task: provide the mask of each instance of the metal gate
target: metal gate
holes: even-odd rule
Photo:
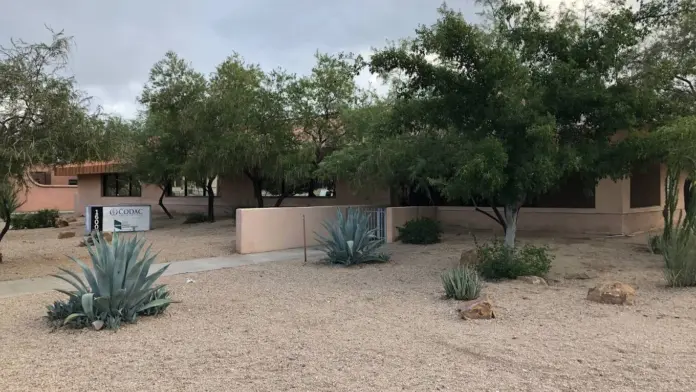
[[[386,238],[386,208],[378,207],[360,207],[359,210],[368,216],[368,221],[369,229],[375,229],[375,240],[384,243]]]

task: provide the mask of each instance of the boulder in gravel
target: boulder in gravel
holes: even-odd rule
[[[478,262],[478,257],[476,249],[472,249],[468,250],[464,250],[461,254],[459,264],[461,266],[472,266],[477,264]]]
[[[76,233],[73,231],[65,231],[63,232],[59,232],[58,235],[58,239],[63,239],[72,238],[76,236]]]
[[[56,227],[60,228],[67,227],[69,226],[69,222],[65,219],[57,219],[56,222]]]
[[[591,301],[605,304],[628,305],[632,305],[635,303],[636,291],[633,287],[627,284],[618,281],[616,282],[602,283],[593,288],[589,289],[588,292],[587,299]]]
[[[547,281],[543,278],[536,276],[520,276],[516,279],[522,281],[529,284],[536,285],[548,286],[548,285]]]
[[[465,320],[476,319],[491,319],[495,318],[495,314],[494,309],[492,302],[486,299],[481,299],[479,300],[469,301],[456,310],[458,311],[460,318]]]
[[[73,223],[77,221],[77,218],[73,216],[68,216],[70,217],[66,217],[65,220],[69,223]]]

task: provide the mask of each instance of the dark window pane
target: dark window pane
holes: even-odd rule
[[[118,183],[116,174],[104,174],[103,177],[103,196],[110,197],[118,196]]]
[[[140,197],[141,195],[141,185],[139,181],[136,181],[131,178],[130,180],[131,182],[131,189],[130,196],[135,197]]]

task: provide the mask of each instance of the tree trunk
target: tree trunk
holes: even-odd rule
[[[504,208],[503,213],[506,225],[505,228],[505,239],[504,244],[511,248],[515,248],[515,243],[518,217],[520,206],[517,204],[503,206]]]
[[[214,209],[214,204],[215,196],[213,192],[212,186],[213,180],[214,182],[215,177],[213,177],[208,180],[207,184],[208,208],[208,218],[209,222],[215,222]]]
[[[8,231],[10,227],[11,223],[11,217],[8,217],[7,221],[5,221],[4,225],[1,231],[0,232],[0,243]]]
[[[254,198],[256,199],[257,203],[257,208],[264,208],[264,201],[262,192],[263,188],[263,182],[261,178],[257,175],[246,169],[244,169],[244,173],[249,179],[252,183],[253,187]]]
[[[163,201],[169,185],[167,182],[162,188],[162,192],[159,198],[158,204],[168,217],[169,219],[173,219],[172,215],[165,206],[163,202]]]
[[[495,215],[483,210],[478,207],[473,199],[472,200],[477,211],[487,216],[498,223],[503,228],[505,237],[504,242],[505,246],[513,247],[515,246],[516,234],[519,211],[521,207],[524,203],[524,199],[519,200],[511,204],[507,204],[503,206],[503,213],[501,214],[494,201],[489,204]]]
[[[281,207],[282,203],[286,197],[287,198],[289,196],[289,192],[283,192],[278,198],[275,203],[274,207]]]

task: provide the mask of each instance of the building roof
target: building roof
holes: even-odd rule
[[[107,162],[87,162],[80,164],[71,164],[59,166],[55,168],[55,175],[60,176],[73,176],[89,174],[97,174],[118,172],[120,167],[120,163],[113,161],[109,161]]]

